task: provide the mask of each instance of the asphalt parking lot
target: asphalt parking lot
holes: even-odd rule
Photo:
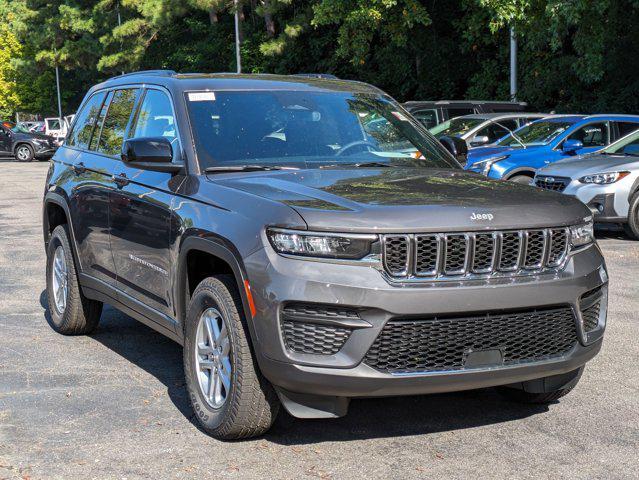
[[[45,320],[45,261],[41,232],[41,198],[47,163],[0,162],[0,222],[0,478],[424,478],[639,478],[639,276],[639,242],[631,242],[620,233],[608,232],[598,235],[610,269],[611,286],[609,324],[602,352],[589,364],[577,389],[559,403],[544,407],[508,404],[491,389],[443,395],[353,401],[348,417],[327,421],[299,421],[282,413],[273,429],[262,439],[224,444],[204,435],[195,425],[183,385],[180,347],[151,329],[108,307],[96,333],[88,337],[63,337],[53,332]]]

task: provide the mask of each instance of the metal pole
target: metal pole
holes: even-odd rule
[[[234,21],[235,19],[235,45],[236,53],[237,73],[241,73],[242,71],[241,63],[240,42],[239,14],[239,0],[234,0],[235,10]]]
[[[517,50],[518,46],[514,27],[511,26],[510,31],[510,96],[512,101],[517,101]]]
[[[57,57],[56,60],[56,64],[55,68],[56,78],[57,96],[58,106],[58,110],[60,121],[61,122],[63,122],[63,120],[61,102],[60,84],[59,77],[59,70],[57,61]],[[56,58],[57,56],[57,49],[56,51]]]
[[[116,8],[118,25],[120,28],[121,24],[121,17],[119,5],[121,1],[117,0],[116,4]],[[125,72],[121,70],[121,74],[124,75]],[[122,48],[122,41],[121,43],[121,50]]]

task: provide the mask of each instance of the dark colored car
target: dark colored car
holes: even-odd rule
[[[496,101],[466,100],[456,101],[454,100],[442,100],[438,101],[412,101],[406,102],[402,105],[428,129],[433,127],[448,120],[461,116],[486,113],[500,113],[523,112],[527,110],[527,103],[523,102]]]
[[[15,157],[16,160],[23,162],[29,162],[35,159],[42,160],[47,160],[52,157],[57,148],[55,140],[51,137],[37,133],[33,133],[22,127],[12,122],[4,121],[0,123],[0,157]]]
[[[606,322],[608,281],[604,260],[592,234],[592,214],[581,202],[561,194],[488,179],[462,169],[446,149],[390,97],[374,87],[357,82],[287,76],[216,74],[179,74],[163,71],[123,75],[91,88],[62,147],[56,152],[46,179],[43,207],[43,231],[47,254],[46,282],[51,326],[62,334],[86,334],[98,326],[103,303],[110,304],[183,345],[186,388],[198,421],[207,432],[219,438],[240,438],[261,434],[271,426],[281,405],[301,419],[345,416],[351,398],[422,394],[493,387],[514,400],[537,403],[555,401],[576,386],[586,362],[600,351]]]

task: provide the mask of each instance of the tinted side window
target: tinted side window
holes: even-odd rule
[[[471,107],[465,108],[459,108],[453,107],[455,108],[449,108],[448,111],[448,118],[450,119],[461,116],[477,113],[474,108],[469,108]]]
[[[413,112],[413,116],[428,129],[432,128],[438,124],[436,110],[432,109],[422,110]]]
[[[608,127],[607,123],[593,123],[585,126],[579,129],[568,137],[568,139],[581,141],[584,147],[598,147],[607,145],[608,141]]]
[[[639,128],[639,123],[623,122],[617,122],[617,124],[619,132],[619,138],[623,137],[636,130]]]
[[[121,151],[123,141],[128,123],[131,117],[135,103],[139,90],[137,89],[116,90],[107,112],[101,132],[97,150],[108,155],[118,155]]]
[[[105,96],[105,92],[100,92],[93,95],[86,103],[82,109],[78,114],[73,130],[68,136],[66,141],[67,145],[82,148],[88,148],[95,123],[100,111],[101,106]]]
[[[91,137],[89,146],[89,150],[95,150],[104,124],[104,119],[106,115],[109,105],[113,97],[113,93],[112,91],[108,93],[106,98],[103,104],[97,119],[95,128],[94,133]]]
[[[130,136],[134,138],[149,137],[166,137],[171,140],[176,138],[175,120],[170,100],[166,94],[157,90],[148,90],[141,105],[135,127],[131,132]]]

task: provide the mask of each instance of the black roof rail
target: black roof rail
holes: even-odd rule
[[[110,78],[115,79],[129,76],[142,75],[148,75],[167,76],[171,76],[177,73],[173,70],[167,70],[158,69],[156,70],[146,70],[126,73]]]
[[[338,79],[338,77],[332,74],[324,73],[296,73],[298,74],[294,74],[291,76],[304,77],[310,78],[329,79],[334,79],[334,80]]]

